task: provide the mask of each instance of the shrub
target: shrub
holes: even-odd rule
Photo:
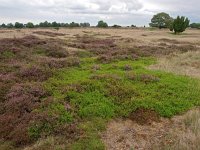
[[[132,67],[131,66],[127,64],[128,65],[126,65],[122,68],[126,71],[128,71],[132,70]]]
[[[0,74],[0,103],[5,101],[6,99],[6,95],[8,91],[9,91],[13,84],[18,81],[18,78],[16,77],[12,74]]]
[[[159,82],[160,80],[161,79],[153,75],[146,74],[142,74],[138,75],[134,73],[127,73],[126,76],[129,80],[138,81],[143,82],[147,84],[148,83]]]
[[[36,84],[17,84],[13,86],[12,86],[6,97],[6,101],[4,104],[4,113],[0,115],[0,138],[11,141],[15,142],[15,144],[19,145],[23,145],[28,143],[31,141],[29,137],[27,132],[30,120],[34,119],[34,114],[33,110],[38,107],[38,106],[41,102],[42,98],[47,96],[48,95],[41,86],[42,85]]]
[[[13,111],[16,110],[12,108],[14,108],[18,109],[18,107],[20,107],[22,108],[18,110],[21,112],[25,111],[26,112],[30,112],[32,108],[33,107],[28,107],[33,105],[31,104],[34,104],[38,102],[41,102],[41,98],[46,96],[47,94],[41,86],[42,85],[36,84],[15,84],[10,90],[6,97],[7,98],[7,102],[5,106],[6,106],[7,110]],[[25,109],[22,109],[23,108]]]
[[[137,95],[137,94],[134,88],[128,85],[126,85],[120,82],[113,80],[114,81],[110,81],[107,85],[107,87],[106,87],[108,91],[107,92],[109,93],[106,93],[110,96],[114,97],[115,99],[115,103],[120,104],[128,99],[130,99],[134,96]]]
[[[32,81],[44,81],[48,79],[52,75],[51,71],[47,69],[43,69],[38,66],[35,65],[27,68],[23,68],[20,70],[19,75],[22,79]]]
[[[42,64],[46,66],[46,67],[53,68],[58,68],[56,69],[67,67],[71,67],[75,66],[73,67],[77,66],[76,67],[80,66],[80,59],[77,57],[69,57],[67,58],[58,58],[60,59],[56,58],[44,58],[39,62]]]
[[[93,71],[96,71],[101,69],[102,68],[98,65],[93,65],[92,68]]]
[[[101,63],[110,63],[113,59],[111,55],[101,55],[97,58],[97,62],[98,61]]]
[[[46,55],[50,57],[59,58],[64,58],[68,56],[69,56],[69,54],[66,49],[60,46],[56,45],[55,45],[49,44],[51,45],[45,45],[45,48],[44,46],[46,53]]]
[[[142,74],[139,76],[139,80],[145,83],[154,82],[158,82],[160,79],[158,77],[151,75],[146,74]]]
[[[179,33],[184,32],[189,25],[190,20],[189,22],[188,18],[186,18],[182,16],[182,17],[179,16],[174,20],[173,25],[173,30],[175,33],[175,34]]]
[[[78,113],[80,117],[85,118],[89,118],[91,119],[97,117],[105,118],[109,118],[113,116],[114,116],[115,107],[113,103],[101,93],[97,91],[93,91],[95,92],[85,92],[81,94],[77,93],[74,93],[70,100],[72,104],[73,104],[78,107]]]
[[[126,75],[126,77],[130,80],[137,80],[137,75],[134,73],[130,73],[129,71]]]

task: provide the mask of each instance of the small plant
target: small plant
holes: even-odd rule
[[[98,65],[93,65],[92,68],[93,71],[96,71],[101,69],[102,68]]]
[[[125,65],[123,69],[126,71],[128,71],[132,70],[132,67],[131,66],[127,64],[128,65]]]
[[[70,57],[66,58],[48,58],[42,59],[40,63],[51,69],[53,68],[58,69],[66,67],[79,67],[80,65],[80,59],[77,57]]]
[[[102,63],[108,63],[112,61],[113,57],[110,55],[101,55],[97,58],[97,62],[98,61]]]
[[[59,31],[60,28],[58,27],[54,27],[55,30]]]
[[[0,59],[7,59],[12,58],[16,55],[11,51],[5,51],[1,53],[0,52],[1,56],[0,54]]]

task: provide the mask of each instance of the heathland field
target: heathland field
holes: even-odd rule
[[[84,28],[54,29],[48,29],[0,30],[0,150],[7,150],[17,149],[32,150],[102,150],[106,149],[110,150],[149,149],[196,150],[200,149],[200,30],[189,30],[177,36],[164,29],[160,30],[151,28],[127,28],[111,29]]]

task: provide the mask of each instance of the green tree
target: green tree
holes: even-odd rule
[[[51,25],[53,26],[51,27],[60,27],[61,25],[61,24],[54,21],[54,23],[53,21]]]
[[[69,25],[69,27],[79,27],[80,26],[79,23],[71,22]]]
[[[200,29],[200,23],[194,23],[190,24],[190,27],[193,28]]]
[[[98,22],[97,27],[104,28],[108,27],[108,24],[105,22],[101,20],[101,21]]]
[[[90,27],[90,23],[84,22],[86,23],[80,23],[80,26],[83,27]]]
[[[180,17],[179,15],[174,21],[173,24],[173,30],[175,34],[180,33],[185,31],[188,26],[189,28],[189,21],[190,23],[189,19],[183,16]]]
[[[116,24],[111,27],[115,28],[121,28],[121,26]]]
[[[152,27],[157,27],[161,29],[162,28],[170,28],[171,23],[172,25],[173,20],[172,16],[171,18],[169,14],[162,12],[160,13],[159,13],[153,16],[152,20],[151,18],[151,23],[149,25]]]
[[[69,23],[62,23],[62,27],[69,27]]]
[[[27,28],[34,28],[34,24],[32,22],[28,22],[26,25]]]
[[[4,23],[0,26],[3,28],[6,28],[6,25]]]
[[[15,28],[23,28],[24,27],[23,23],[16,22],[15,24]]]
[[[47,21],[43,22],[42,22],[38,25],[41,27],[51,27],[52,26],[51,23],[47,22]]]
[[[11,23],[9,23],[5,26],[8,28],[13,28],[15,26]]]

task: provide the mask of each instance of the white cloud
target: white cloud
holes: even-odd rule
[[[7,22],[5,23],[19,21],[25,22],[29,21],[38,22],[46,20],[50,21],[67,22],[75,21],[78,22],[88,21],[95,25],[99,19],[105,19],[108,23],[112,24],[116,23],[126,25],[130,25],[130,23],[139,25],[148,24],[149,21],[153,14],[163,11],[167,12],[175,16],[179,14],[182,15],[186,15],[195,21],[200,21],[198,14],[200,14],[199,5],[200,7],[200,1],[198,0],[143,0],[80,0],[26,0],[0,0],[0,23]]]

